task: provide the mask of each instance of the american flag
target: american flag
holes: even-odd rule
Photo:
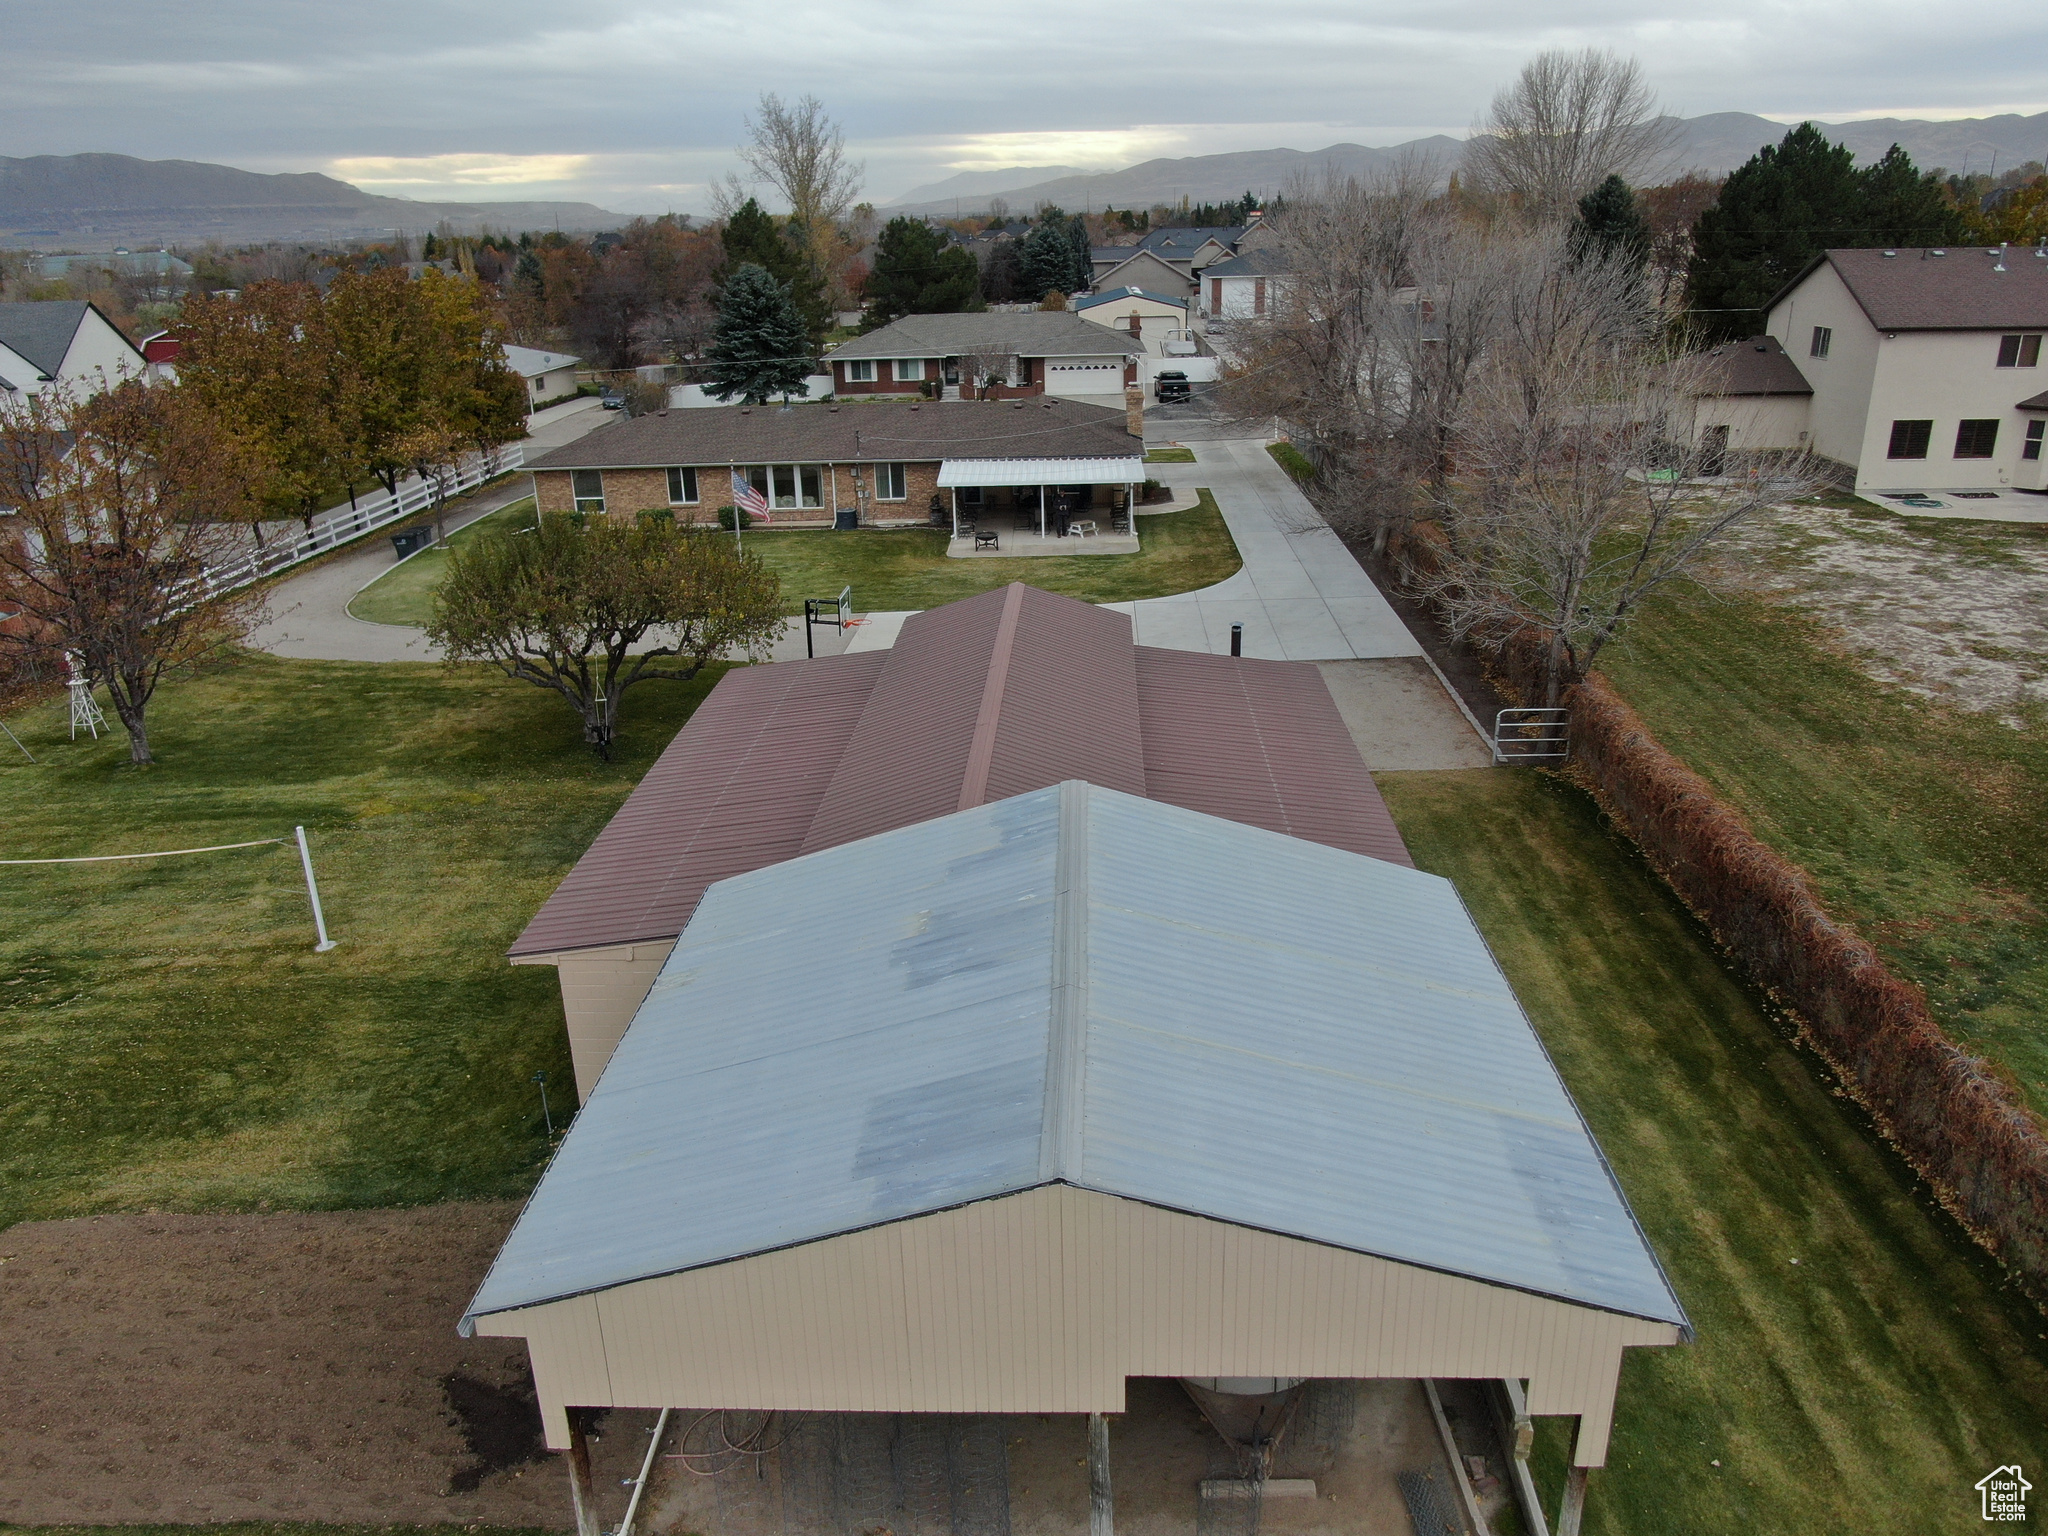
[[[764,523],[772,522],[767,497],[757,489],[738,471],[734,470],[731,475],[734,500],[736,506]]]

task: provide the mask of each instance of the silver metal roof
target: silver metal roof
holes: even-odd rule
[[[1142,457],[1133,456],[1124,458],[952,459],[943,460],[935,483],[941,488],[973,486],[994,487],[1024,484],[1135,484],[1147,478]]]
[[[1685,1326],[1684,1316],[1587,1130],[1453,887],[1439,876],[1072,781],[728,879],[711,886],[464,1318],[672,1273],[1057,1182]]]

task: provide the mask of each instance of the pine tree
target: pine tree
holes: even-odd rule
[[[869,304],[866,331],[908,314],[953,313],[983,308],[979,292],[980,273],[973,255],[962,247],[947,244],[939,232],[921,220],[905,216],[890,220],[878,240],[874,265],[863,290]]]
[[[1889,246],[1940,246],[1966,238],[1965,215],[1950,202],[1938,177],[1933,172],[1921,173],[1900,146],[1894,143],[1885,155],[1862,173],[1866,202],[1866,227],[1858,243]]]
[[[813,347],[831,327],[832,313],[822,277],[816,271],[801,231],[790,228],[761,209],[754,198],[748,198],[728,219],[721,237],[725,260],[714,279],[722,284],[743,265],[755,264],[783,283],[801,318]]]
[[[1619,175],[1612,175],[1579,201],[1573,233],[1573,246],[1581,253],[1625,261],[1633,270],[1641,271],[1648,263],[1652,233],[1639,208],[1633,191]]]
[[[1079,214],[1070,216],[1067,222],[1067,233],[1072,253],[1072,266],[1067,282],[1062,286],[1066,292],[1077,293],[1092,287],[1093,275],[1092,246],[1085,217]]]
[[[719,400],[758,404],[776,396],[806,393],[805,377],[812,371],[814,354],[803,321],[786,285],[759,264],[744,263],[731,273],[717,296],[718,316],[708,354],[710,366],[706,392]]]
[[[1022,272],[1022,297],[1035,303],[1050,291],[1067,292],[1072,284],[1074,269],[1073,252],[1064,217],[1055,212],[1037,223],[1023,241],[1019,255]]]

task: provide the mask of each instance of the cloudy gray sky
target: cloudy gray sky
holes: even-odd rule
[[[211,0],[198,5],[149,0],[0,0],[0,151],[14,156],[92,150],[221,162],[261,171],[325,171],[377,192],[425,199],[579,198],[624,212],[703,211],[706,184],[730,169],[742,118],[761,91],[819,95],[843,126],[877,202],[960,170],[1057,163],[1104,170],[1154,156],[1349,142],[1383,144],[1464,127],[1532,51],[1593,44],[1640,56],[1667,107],[1686,116],[1736,109],[1780,118],[1953,117],[2048,109],[2048,7],[2037,0],[1952,0],[1932,15],[1924,0],[1556,0],[1540,6],[1502,1],[1177,0],[1174,5],[1066,1],[889,0],[888,4],[512,0]]]

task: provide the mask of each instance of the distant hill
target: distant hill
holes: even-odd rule
[[[465,233],[481,228],[599,230],[625,222],[622,216],[584,202],[418,202],[369,194],[352,185],[317,173],[262,174],[219,165],[180,160],[148,161],[125,155],[95,154],[0,159],[0,245],[57,244],[110,248],[115,245],[282,240],[341,240],[375,238],[395,229],[419,233],[446,221]]]
[[[1183,196],[1196,203],[1235,198],[1248,189],[1264,197],[1280,190],[1297,174],[1320,175],[1327,167],[1347,176],[1388,164],[1406,154],[1434,160],[1447,177],[1462,153],[1462,141],[1437,135],[1382,149],[1341,143],[1315,152],[1281,149],[1152,160],[1111,173],[1070,175],[913,201],[919,194],[907,194],[891,211],[951,215],[957,195],[962,213],[984,211],[989,196],[1002,196],[1013,211],[1027,213],[1043,202],[1069,209],[1176,205]],[[2048,112],[2025,117],[2014,114],[1955,121],[1884,119],[1820,126],[1867,163],[1898,142],[1922,169],[1989,169],[1995,153],[1999,167],[2008,167],[2048,155]],[[1659,178],[1689,170],[1723,175],[1784,136],[1788,126],[1758,116],[1730,112],[1678,120],[1679,136]]]
[[[941,181],[914,188],[880,206],[894,209],[904,204],[931,202],[936,203],[958,198],[977,198],[1000,192],[1003,188],[1089,174],[1085,169],[1071,166],[1043,166],[1039,167],[1009,167],[987,171],[963,172]]]

